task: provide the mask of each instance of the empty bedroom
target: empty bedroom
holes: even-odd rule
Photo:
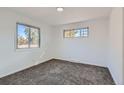
[[[124,49],[123,45],[124,39],[124,35],[123,31],[124,31],[123,25],[124,21],[123,16],[124,18],[124,7],[0,7],[0,85],[123,85],[124,83],[124,57],[123,59]]]

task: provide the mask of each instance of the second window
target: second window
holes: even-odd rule
[[[69,30],[64,30],[64,37],[67,38],[80,37],[88,37],[89,32],[89,28],[87,26],[86,28],[74,29],[69,29],[71,30],[67,29]]]

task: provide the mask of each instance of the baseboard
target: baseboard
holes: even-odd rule
[[[102,67],[108,68],[106,67],[108,66],[96,64],[92,62],[86,61],[83,60],[83,61],[76,60],[64,58],[59,58],[55,57],[57,58],[52,58],[54,59],[67,61],[75,63],[78,63],[91,65]]]
[[[115,75],[114,70],[111,66],[108,66],[108,68],[113,79],[116,85],[123,85],[123,81],[122,83],[123,79],[121,82],[120,79],[116,78],[119,77]]]
[[[110,68],[108,67],[110,73],[112,77],[115,84],[116,86],[118,84],[115,78],[113,77],[115,77],[112,72]]]

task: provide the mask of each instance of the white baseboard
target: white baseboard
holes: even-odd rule
[[[103,67],[108,67],[104,65],[97,64],[94,62],[83,60],[78,60],[66,58],[61,58],[57,57],[53,59],[58,59],[68,61],[76,63],[79,63],[92,65]]]

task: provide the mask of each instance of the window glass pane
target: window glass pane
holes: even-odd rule
[[[64,31],[64,37],[70,37],[70,31]]]
[[[88,29],[86,28],[82,29],[81,30],[81,36],[87,37],[88,35]]]
[[[80,36],[84,37],[87,37],[88,35],[89,28],[83,28],[81,29],[76,29],[68,30],[64,31],[64,37],[82,37]]]
[[[74,37],[80,37],[80,30],[74,30]]]
[[[85,35],[84,34],[84,29],[81,29],[81,36]]]
[[[84,32],[84,34],[88,34],[88,32]]]
[[[87,37],[88,36],[88,32],[84,32],[83,36]]]
[[[39,47],[39,30],[35,28],[30,28],[30,47],[32,48]]]
[[[27,27],[23,25],[18,24],[17,27],[18,25],[17,30],[17,36],[18,34],[17,39],[18,37],[17,46],[19,48],[28,48],[29,43],[28,45],[29,41],[29,27]]]
[[[70,33],[70,37],[75,37],[75,34],[74,30],[71,30]]]
[[[84,29],[83,32],[86,33],[87,31],[87,29]]]

